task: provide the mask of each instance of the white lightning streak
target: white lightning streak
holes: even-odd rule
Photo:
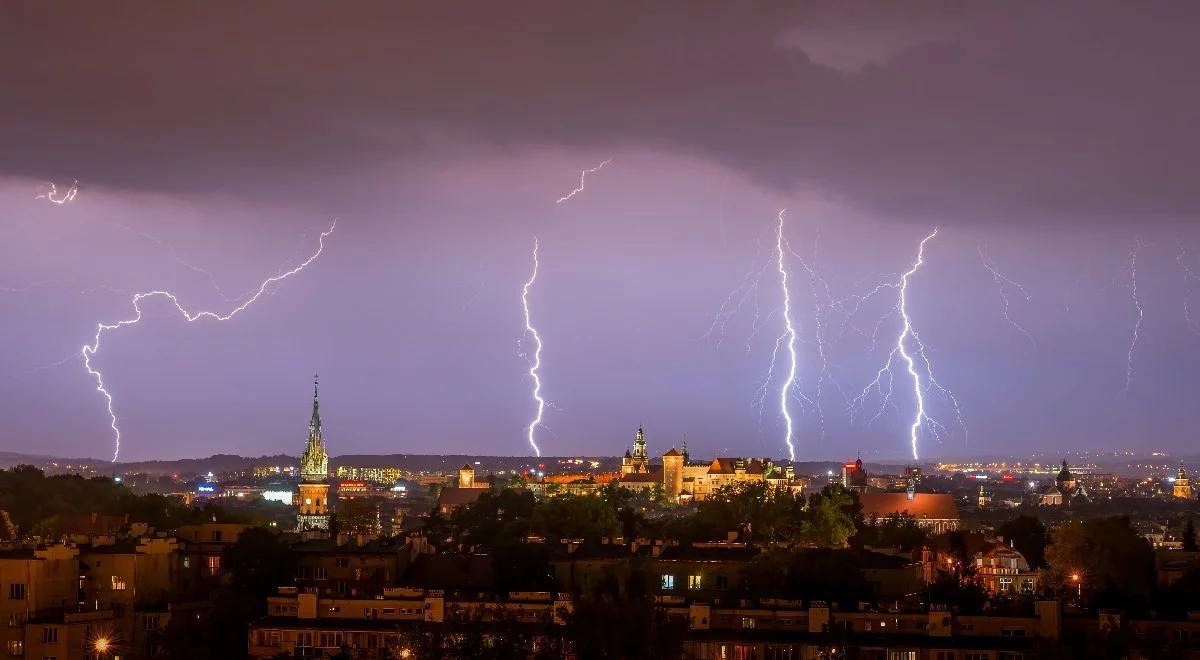
[[[542,421],[545,406],[545,402],[541,395],[541,382],[539,372],[541,361],[540,356],[542,348],[542,342],[538,332],[532,323],[528,299],[529,290],[535,282],[538,274],[538,241],[535,236],[532,255],[533,267],[530,277],[524,284],[521,297],[524,315],[525,331],[521,340],[526,336],[532,336],[535,344],[533,358],[530,362],[529,374],[533,382],[532,397],[536,403],[536,414],[527,427],[527,439],[535,454],[540,457],[540,450],[535,441],[535,431]]]
[[[795,453],[793,441],[793,421],[788,408],[788,400],[790,391],[795,381],[797,366],[797,355],[795,346],[796,332],[791,319],[791,307],[790,294],[788,288],[788,273],[784,259],[784,241],[783,232],[786,209],[779,211],[778,217],[779,221],[776,236],[777,269],[780,275],[780,283],[783,296],[783,307],[782,314],[786,330],[784,334],[790,362],[787,376],[780,390],[780,405],[781,413],[785,420],[786,431],[785,438],[789,453],[789,460],[795,461]]]
[[[1008,287],[1013,287],[1023,296],[1026,302],[1030,301],[1031,297],[1026,289],[1019,283],[999,272],[986,256],[984,248],[979,245],[978,252],[982,265],[991,275],[996,284],[1003,303],[1003,314],[1006,321],[1025,336],[1032,343],[1036,345],[1036,341],[1031,333],[1023,326],[1010,316],[1010,299],[1008,293]]]
[[[1134,369],[1134,354],[1139,338],[1140,329],[1144,315],[1144,311],[1141,305],[1137,284],[1137,257],[1142,245],[1140,237],[1135,239],[1135,247],[1130,253],[1129,278],[1131,299],[1135,308],[1137,315],[1132,331],[1129,348],[1127,355],[1127,364],[1125,384],[1123,390],[1125,394],[1129,393],[1131,387]]]
[[[555,205],[560,204],[572,198],[585,189],[585,181],[588,174],[592,174],[597,172],[612,162],[612,157],[605,160],[598,165],[589,169],[582,170],[580,173],[579,185],[562,197],[556,200]]]
[[[78,182],[76,179],[72,185],[62,196],[58,196],[56,185],[52,182],[47,182],[46,187],[46,191],[35,196],[35,199],[46,199],[51,202],[58,205],[63,205],[75,199],[78,192]]]
[[[880,409],[873,419],[877,419],[891,403],[893,376],[891,368],[897,356],[904,362],[906,371],[912,380],[915,406],[914,415],[909,428],[910,443],[914,460],[919,460],[918,443],[922,427],[927,425],[932,433],[939,437],[945,426],[929,415],[926,406],[926,392],[932,388],[942,394],[954,409],[959,425],[966,434],[966,428],[958,401],[952,392],[941,386],[934,376],[932,366],[921,340],[913,324],[907,308],[907,296],[909,282],[923,264],[925,245],[939,233],[937,228],[920,242],[917,257],[912,266],[902,274],[897,285],[899,292],[898,301],[895,310],[902,321],[902,329],[882,368],[878,371],[874,380],[866,386],[854,401],[853,406],[860,406],[873,391],[879,392],[882,397]],[[923,384],[916,360],[919,356],[927,384]],[[909,342],[915,346],[915,350],[910,353]]]
[[[119,321],[113,324],[99,323],[92,344],[83,346],[81,351],[85,369],[96,379],[97,389],[106,398],[111,427],[115,437],[115,447],[112,462],[116,462],[119,456],[121,436],[114,409],[113,395],[106,389],[101,372],[93,368],[89,359],[98,352],[103,334],[108,330],[114,330],[123,326],[137,324],[142,318],[141,300],[157,296],[167,298],[186,320],[190,323],[202,318],[210,318],[217,321],[227,321],[248,307],[264,294],[270,285],[285,279],[300,272],[319,257],[324,248],[324,239],[333,233],[336,227],[336,219],[328,229],[320,234],[318,249],[307,260],[287,271],[268,278],[261,283],[255,293],[241,304],[228,313],[222,315],[211,311],[189,312],[180,303],[176,295],[168,291],[156,290],[135,294],[131,300],[135,313],[132,318]]]

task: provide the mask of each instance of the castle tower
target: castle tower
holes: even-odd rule
[[[627,451],[622,461],[621,474],[646,473],[649,471],[649,460],[647,452],[647,445],[645,440],[643,428],[639,426],[636,432],[634,442],[632,447],[632,451]]]
[[[1183,499],[1191,499],[1193,496],[1193,492],[1188,475],[1181,460],[1179,465],[1176,479],[1173,488],[1173,497]]]
[[[473,468],[470,464],[464,464],[464,466],[459,469],[458,482],[458,488],[475,488],[475,472]]]
[[[685,459],[684,454],[672,447],[663,457],[663,479],[664,493],[669,500],[673,502],[678,501],[683,485],[683,476]]]
[[[330,512],[328,498],[329,485],[328,480],[328,455],[324,444],[319,409],[317,380],[314,376],[314,395],[308,437],[305,450],[301,458],[297,524],[297,531],[329,529]]]

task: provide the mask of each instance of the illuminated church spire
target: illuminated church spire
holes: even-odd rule
[[[314,375],[314,394],[309,431],[306,447],[301,459],[300,473],[302,481],[309,482],[325,482],[328,477],[328,455],[324,445],[321,421],[319,413],[318,380]]]

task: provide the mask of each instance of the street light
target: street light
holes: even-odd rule
[[[1077,585],[1077,596],[1081,598],[1081,587],[1082,589],[1081,576],[1077,573],[1073,573],[1070,577]]]
[[[93,644],[94,650],[99,654],[104,654],[110,649],[110,640],[104,637],[100,637],[95,640]]]

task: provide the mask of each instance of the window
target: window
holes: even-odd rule
[[[741,622],[741,628],[751,629],[755,627],[755,619],[752,617],[742,617]]]
[[[210,575],[214,576],[218,574],[221,566],[221,556],[209,556],[207,559],[207,568]]]
[[[963,660],[990,660],[988,653],[984,652],[966,652],[963,656]]]
[[[335,567],[342,568],[348,567],[349,563],[349,557],[340,556],[335,558],[335,562],[334,560]]]
[[[8,621],[8,627],[21,627],[24,623],[24,613],[10,613]]]
[[[43,627],[42,634],[42,642],[45,644],[53,644],[58,642],[58,627]]]
[[[16,600],[25,600],[26,586],[24,583],[11,583],[9,591],[9,599]]]
[[[159,620],[157,616],[146,616],[144,619],[143,629],[147,631],[155,631],[159,630]]]
[[[126,589],[126,584],[125,580],[121,577],[114,574],[111,578],[111,586],[112,590],[117,591],[122,591]]]
[[[211,541],[216,542],[222,542],[222,531],[218,530],[211,531]]]
[[[188,569],[191,567],[190,556],[185,555],[182,559],[183,568]]]
[[[716,585],[717,589],[728,589],[728,577],[724,575],[718,575],[716,578]]]
[[[1024,654],[1017,652],[999,652],[999,660],[1024,660]]]
[[[1007,637],[1022,637],[1026,636],[1026,631],[1024,628],[1012,627],[1006,627],[1001,630],[1001,635]]]
[[[1009,577],[999,577],[999,591],[1002,593],[1006,593],[1012,591],[1013,578]]]
[[[691,590],[697,590],[701,589],[702,581],[702,576],[698,574],[688,575],[688,588]]]
[[[663,574],[661,577],[661,590],[674,590],[674,575],[670,574]]]
[[[888,660],[917,660],[917,651],[913,650],[893,650],[889,652]]]
[[[21,656],[24,654],[23,649],[23,641],[9,641],[7,644],[7,655],[12,656]]]

